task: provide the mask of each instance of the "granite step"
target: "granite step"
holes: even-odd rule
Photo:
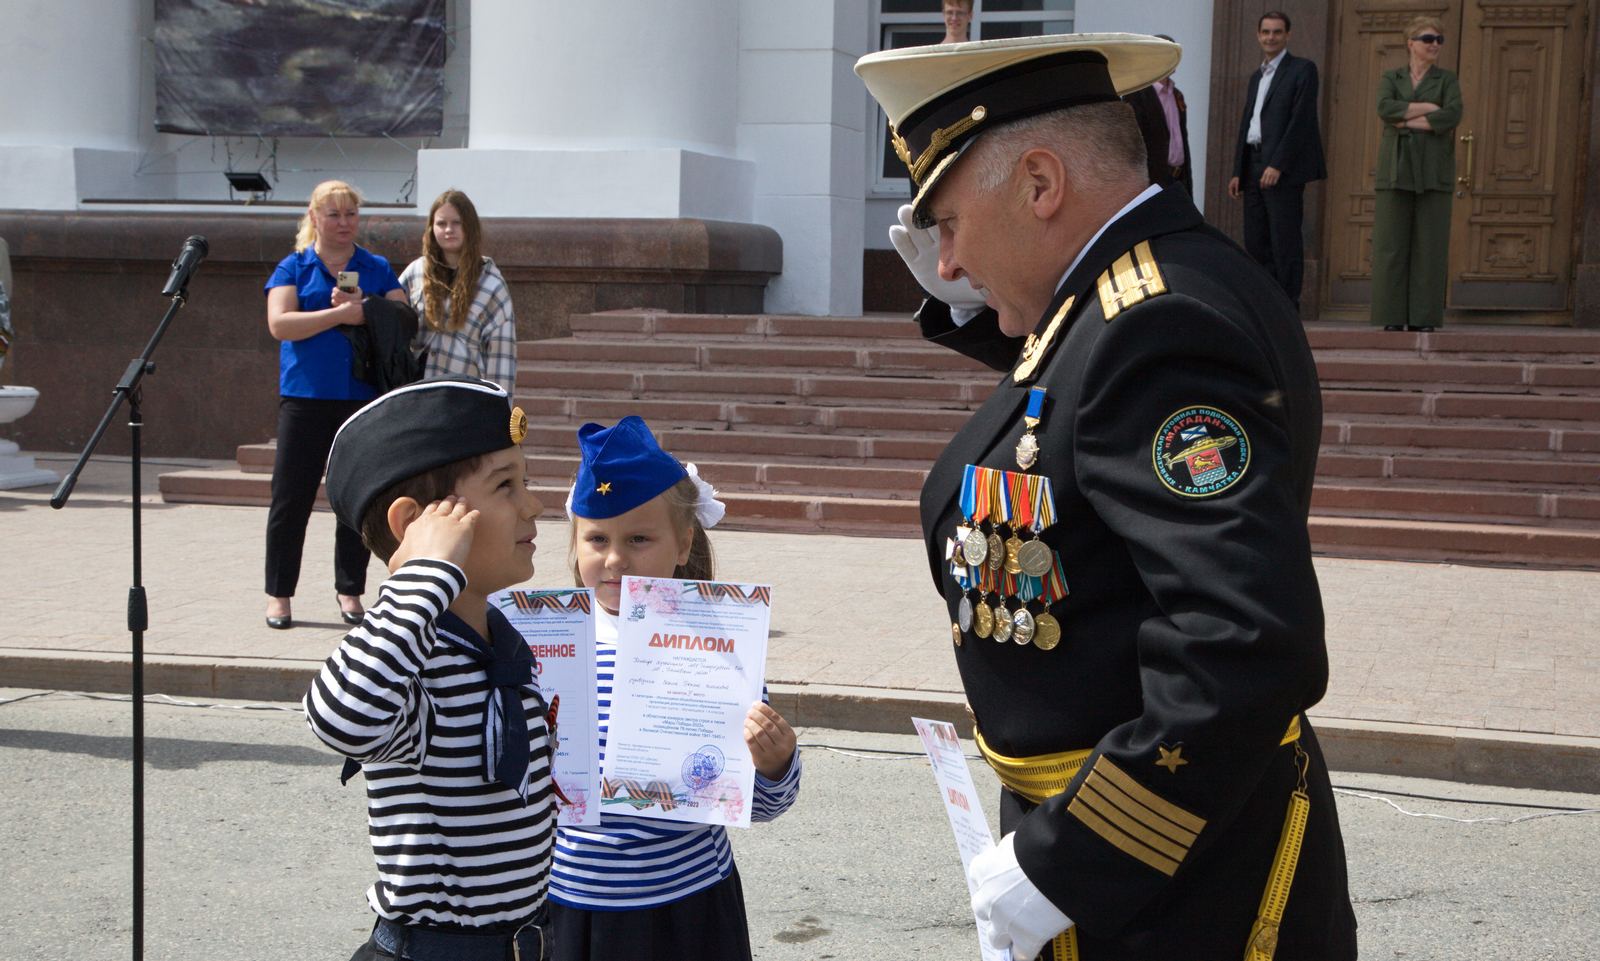
[[[984,366],[954,352],[933,346],[882,344],[870,341],[858,346],[832,346],[810,343],[728,344],[724,343],[664,342],[655,340],[617,341],[565,338],[519,344],[519,366],[581,363],[640,369],[686,368],[754,371],[793,370],[827,371],[831,373],[891,371],[988,371]],[[991,381],[999,375],[984,374]]]

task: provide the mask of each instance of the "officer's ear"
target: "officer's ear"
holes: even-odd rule
[[[1038,220],[1051,220],[1065,203],[1070,187],[1064,163],[1054,152],[1037,146],[1024,152],[1018,163],[1023,203]]]

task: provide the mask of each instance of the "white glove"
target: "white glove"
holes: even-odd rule
[[[1005,835],[996,846],[974,857],[968,867],[968,881],[980,939],[997,952],[1010,948],[1015,961],[1027,961],[1037,956],[1046,942],[1071,926],[1073,922],[1034,886],[1020,867],[1014,854],[1014,833]]]
[[[916,228],[912,222],[912,205],[906,204],[898,209],[898,224],[888,229],[891,242],[921,287],[931,296],[957,310],[974,313],[985,306],[983,295],[977,291],[965,277],[950,282],[940,277],[938,270],[939,256],[939,242],[936,228]]]

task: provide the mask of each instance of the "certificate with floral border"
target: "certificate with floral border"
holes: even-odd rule
[[[616,659],[601,801],[602,811],[675,821],[749,827],[755,771],[744,737],[744,723],[750,707],[762,698],[772,594],[769,586],[625,576],[621,586]]]
[[[556,713],[556,742],[552,775],[557,794],[559,825],[596,825],[600,820],[601,773],[597,732],[595,637],[592,590],[584,589],[557,590],[509,590],[496,593],[489,600],[525,638],[534,657],[536,681],[546,701]]]

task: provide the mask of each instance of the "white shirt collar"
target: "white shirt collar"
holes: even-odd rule
[[[1285,47],[1279,54],[1263,63],[1262,68],[1263,74],[1275,71],[1289,51]]]
[[[1161,192],[1163,188],[1157,184],[1152,184],[1131,200],[1108,220],[1099,229],[1082,248],[1058,281],[1056,288],[1057,292],[1081,262],[1085,256],[1110,226],[1134,209]]]

